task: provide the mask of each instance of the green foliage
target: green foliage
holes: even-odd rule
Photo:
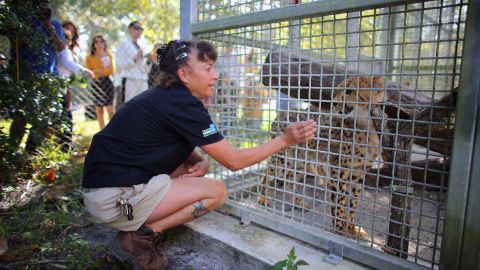
[[[6,53],[7,48],[5,45],[6,40],[8,40],[10,45],[15,48],[15,45],[23,46],[29,50],[40,49],[45,41],[44,34],[33,30],[30,26],[31,20],[37,5],[31,0],[20,1],[16,0],[9,0],[0,2],[0,36],[4,37],[0,41],[1,43],[2,53]],[[28,62],[22,62],[22,67],[32,65]]]
[[[0,224],[0,238],[1,236],[5,237],[7,234],[7,229],[5,225],[4,224]]]
[[[62,212],[53,211],[53,209],[49,209],[46,205],[37,199],[31,201],[29,207],[25,207],[24,209],[13,209],[13,214],[5,222],[10,238],[16,240],[16,239],[21,240],[22,244],[34,249],[41,247],[46,247],[50,241],[49,239],[57,236],[66,228],[74,224],[73,220],[68,219]],[[31,256],[30,250],[18,249],[16,255],[20,258],[27,258],[27,256]]]
[[[9,246],[8,256],[16,259],[12,262],[0,261],[6,268],[17,269],[36,269],[40,268],[50,269],[49,264],[45,265],[45,261],[64,266],[68,269],[130,269],[129,265],[125,263],[112,262],[107,256],[107,244],[99,244],[93,245],[89,242],[88,231],[78,229],[81,228],[88,228],[92,223],[82,202],[82,192],[79,188],[83,171],[83,162],[69,163],[68,154],[61,153],[60,149],[53,145],[53,139],[44,146],[40,147],[40,154],[30,159],[29,167],[33,172],[34,179],[40,180],[46,167],[57,172],[54,183],[47,183],[38,181],[29,189],[17,184],[0,187],[0,194],[3,205],[10,205],[10,209],[1,209],[5,212],[0,217],[0,235],[5,235]]]
[[[7,214],[0,217],[0,235],[5,235],[9,245],[8,255],[16,259],[4,267],[14,269],[38,269],[38,263],[47,261],[66,266],[67,269],[130,269],[128,265],[110,261],[104,257],[107,252],[107,244],[92,245],[85,236],[85,232],[75,228],[88,226],[93,223],[88,219],[84,206],[80,203],[81,197],[81,192],[75,189],[63,193],[55,199],[47,199],[48,196],[35,196],[25,205],[21,207],[12,207]],[[2,188],[2,192],[11,197],[18,197],[19,189],[12,186]],[[50,269],[47,264],[44,269]],[[7,263],[2,260],[2,264]],[[46,193],[52,190],[48,189]]]
[[[48,143],[42,146],[37,150],[37,154],[32,156],[30,160],[30,166],[35,172],[42,173],[42,171],[48,169],[52,170],[56,172],[62,171],[69,163],[70,154],[66,153],[61,150],[61,145],[56,144],[54,137],[53,137],[46,141]]]
[[[77,228],[87,227],[93,224],[86,213],[86,209],[81,202],[82,192],[76,188],[56,193],[55,187],[50,187],[40,192],[30,192],[28,196],[32,198],[26,204],[21,206],[16,203],[4,215],[0,216],[0,235],[6,235],[9,247],[8,255],[16,259],[4,267],[14,269],[37,269],[40,262],[50,261],[59,265],[64,265],[68,269],[129,269],[128,264],[113,263],[104,257],[107,253],[107,244],[99,244],[93,245],[88,241],[84,230],[77,230]],[[2,187],[0,191],[6,198],[20,198],[23,192],[22,188],[11,186]],[[44,269],[50,269],[47,264]],[[5,260],[0,263],[5,264]]]
[[[59,178],[59,183],[63,184],[67,186],[80,186],[83,176],[83,164],[77,164],[75,165],[71,165],[64,168],[60,177]]]
[[[54,124],[63,123],[62,104],[63,90],[67,85],[66,81],[53,74],[35,74],[31,72],[32,65],[37,63],[13,56],[8,67],[0,66],[0,110],[2,118],[9,119],[17,119],[38,127],[50,127]],[[21,48],[29,52],[38,51],[43,47],[46,41],[45,35],[31,28],[31,20],[35,10],[32,0],[23,1],[9,0],[0,3],[0,32],[1,52],[5,53],[6,48],[12,46],[13,53]],[[4,126],[0,126],[0,170],[1,180],[11,179],[15,169],[24,157],[17,152],[17,145],[12,145],[11,135],[5,130]],[[60,130],[68,128],[60,125]]]
[[[28,14],[27,10],[32,7],[31,6],[28,0],[24,5],[16,5],[13,3],[11,3],[15,1],[2,1],[0,4],[0,35],[10,37],[21,36],[28,31],[24,21]]]
[[[16,156],[14,153],[14,151],[9,143],[9,139],[7,135],[8,134],[5,134],[3,130],[3,126],[0,126],[0,173],[4,175],[0,177],[0,183],[10,179],[11,175],[13,175],[15,171],[15,164]]]
[[[20,210],[15,208],[13,213],[4,223],[5,229],[9,232],[8,237],[11,248],[10,254],[15,256],[18,261],[24,261],[31,265],[35,265],[36,262],[44,260],[49,257],[63,257],[66,261],[67,269],[99,269],[106,266],[104,261],[95,260],[93,254],[97,251],[105,252],[106,246],[100,246],[93,248],[75,232],[69,233],[70,228],[77,226],[79,222],[83,222],[79,218],[84,212],[83,208],[78,208],[79,203],[73,203],[80,200],[79,194],[72,194],[71,201],[60,200],[51,204],[44,203],[37,198],[30,202],[29,207],[25,207]],[[71,213],[79,213],[72,217]]]
[[[309,265],[306,261],[302,260],[297,261],[297,257],[295,253],[295,247],[292,247],[292,248],[287,256],[287,259],[278,262],[274,265],[271,267],[267,269],[270,270],[281,270],[286,268],[288,270],[297,270],[298,266],[302,266],[303,265],[307,266]]]
[[[116,1],[104,0],[75,0],[65,1],[57,0],[52,4],[58,12],[54,16],[63,20],[70,20],[80,26],[81,34],[90,37],[98,33],[103,34],[108,41],[110,46],[116,44],[126,33],[128,23],[132,20],[139,20],[143,22],[145,30],[144,35],[148,42],[153,44],[159,41],[166,41],[174,38],[178,38],[179,34],[180,19],[180,9],[179,0],[140,0],[136,1],[120,0]]]
[[[0,86],[0,108],[6,112],[8,117],[12,118],[16,116],[20,116],[24,117],[27,123],[38,125],[50,125],[59,120],[62,110],[62,103],[63,90],[67,86],[65,80],[53,74],[29,74],[22,77],[20,81],[16,82],[11,80]],[[0,70],[0,75],[8,76],[14,78],[13,73],[8,71],[2,74]]]

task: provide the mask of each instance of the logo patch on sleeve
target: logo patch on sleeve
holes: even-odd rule
[[[216,127],[215,124],[212,123],[209,127],[210,128],[205,129],[202,131],[203,135],[203,137],[207,137],[218,132]]]

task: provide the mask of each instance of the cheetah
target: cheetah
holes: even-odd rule
[[[315,189],[327,185],[331,204],[332,225],[335,233],[352,237],[368,238],[367,233],[360,227],[355,225],[355,212],[365,179],[365,171],[378,165],[381,160],[381,145],[370,115],[371,106],[384,102],[384,77],[352,76],[347,78],[335,89],[332,112],[326,112],[316,106],[312,105],[306,110],[279,112],[276,119],[272,124],[272,132],[282,132],[289,122],[313,119],[317,122],[318,130],[315,138],[304,144],[285,149],[270,158],[265,174],[262,178],[257,202],[262,205],[272,207],[271,196],[269,200],[267,191],[283,185],[286,193],[293,194],[292,205],[309,210],[312,206],[299,196],[298,187],[306,187],[307,176],[313,176],[315,180]]]

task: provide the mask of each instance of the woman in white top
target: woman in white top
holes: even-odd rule
[[[78,74],[82,74],[89,79],[93,79],[94,75],[92,71],[84,67],[75,61],[72,50],[71,51],[73,40],[73,35],[71,31],[67,29],[64,29],[66,40],[66,47],[61,51],[57,52],[57,68],[60,76],[64,78],[68,78],[74,75]],[[62,114],[64,115],[62,123],[64,132],[57,134],[61,147],[65,152],[70,150],[72,145],[72,137],[73,121],[71,111],[72,92],[70,88],[66,88],[64,91],[64,95],[63,108]]]

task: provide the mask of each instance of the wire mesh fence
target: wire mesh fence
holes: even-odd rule
[[[300,2],[306,3],[307,2],[312,2],[314,1],[305,0],[301,1],[297,0],[277,0],[257,1],[259,0],[245,1],[240,0],[238,1],[230,1],[208,0],[202,0],[197,2],[198,13],[197,14],[197,21],[205,21],[228,17],[232,16],[236,16],[261,11],[269,10],[288,6],[296,4]]]
[[[210,41],[216,45],[219,55],[216,66],[219,76],[215,95],[209,102],[209,110],[221,133],[237,148],[256,146],[279,134],[288,123],[309,118],[317,120],[318,132],[311,142],[284,150],[266,161],[238,172],[231,172],[214,162],[212,175],[227,181],[231,200],[246,206],[254,213],[273,213],[281,221],[288,221],[335,234],[368,247],[409,260],[420,265],[435,269],[439,267],[446,202],[446,195],[455,120],[455,105],[463,46],[467,1],[445,0],[391,6],[291,19],[279,18],[273,22],[199,33],[196,38]],[[136,45],[128,35],[129,28],[124,25],[120,37],[86,35],[86,25],[78,25],[80,48],[72,50],[75,62],[95,72],[94,79],[78,80],[64,93],[71,93],[70,103],[65,103],[65,110],[70,111],[74,140],[87,129],[89,134],[95,133],[108,119],[125,101],[158,82],[154,42],[149,43],[142,39]],[[196,19],[201,22],[296,5],[296,1],[206,1],[198,1]],[[71,135],[64,130],[54,130],[53,136]],[[131,30],[141,34],[142,29],[133,24]],[[87,26],[96,30],[97,24]],[[67,137],[66,144],[73,143]],[[80,146],[73,144],[74,151]]]
[[[215,43],[220,54],[217,64],[221,77],[216,96],[210,104],[210,110],[223,134],[237,147],[255,146],[279,134],[288,123],[309,118],[317,120],[318,132],[312,142],[282,151],[263,163],[234,173],[216,164],[213,175],[229,181],[230,199],[254,211],[274,213],[279,219],[293,221],[339,235],[361,244],[408,260],[429,268],[439,268],[445,212],[447,184],[455,118],[455,103],[459,80],[466,15],[466,1],[431,1],[288,20],[279,19],[274,22],[200,33],[195,36]],[[254,1],[222,3],[199,1],[198,21],[209,20],[279,7],[281,1],[263,5]]]
[[[78,85],[72,89],[74,98],[72,101],[72,108],[75,116],[78,117],[78,121],[89,120],[97,120],[99,129],[103,128],[116,111],[120,109],[123,104],[145,90],[158,84],[159,72],[156,51],[161,44],[148,44],[145,39],[134,40],[128,32],[141,36],[143,30],[141,23],[137,22],[125,29],[125,35],[123,39],[110,43],[102,36],[96,36],[90,40],[89,53],[84,57],[85,61],[85,68],[92,70],[95,75],[82,85]],[[107,47],[104,53],[96,54],[93,49],[96,45],[100,51],[101,49]],[[103,45],[97,45],[97,41]]]

